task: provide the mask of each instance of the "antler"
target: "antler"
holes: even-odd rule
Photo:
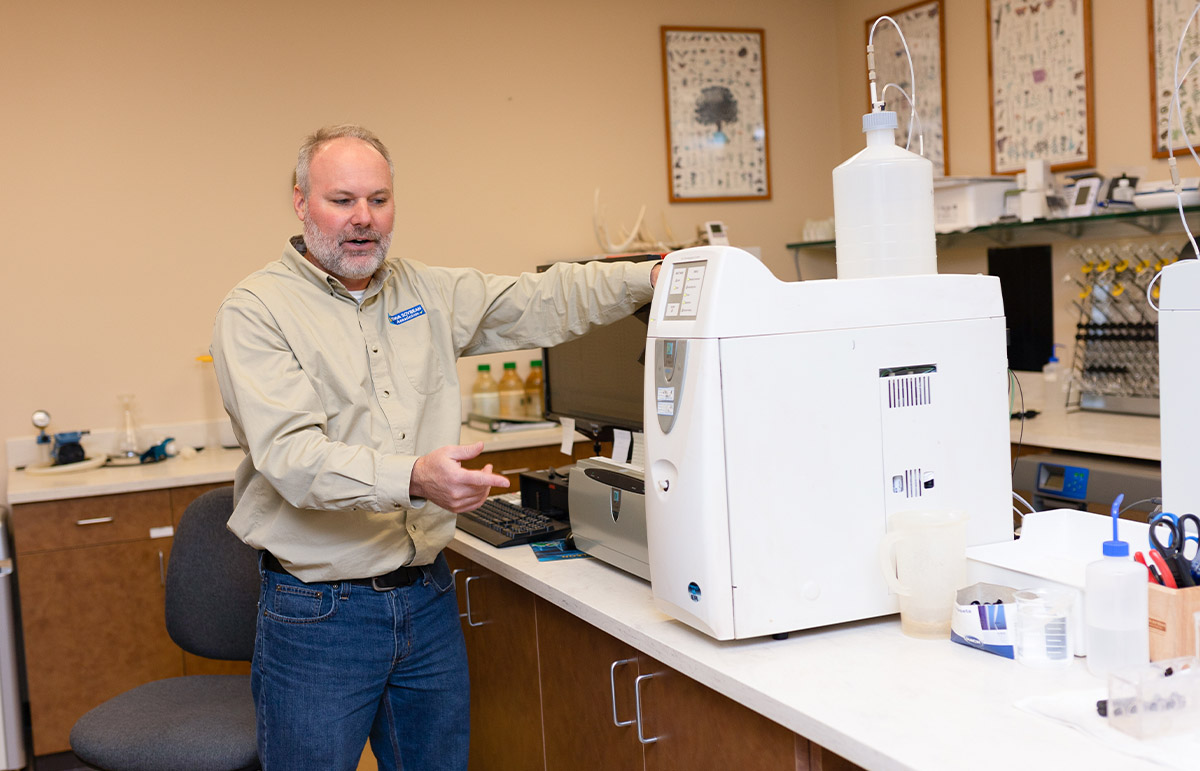
[[[613,244],[609,237],[607,227],[600,220],[600,191],[597,187],[594,194],[593,219],[594,230],[598,242],[602,249],[609,253],[619,253],[628,249],[639,236],[646,209],[645,204],[641,208],[633,228],[623,242],[619,244]]]

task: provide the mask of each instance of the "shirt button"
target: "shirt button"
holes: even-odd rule
[[[372,350],[373,353],[378,353],[379,350],[378,347],[373,347]]]
[[[386,390],[385,389],[382,393],[383,398],[387,398],[390,396],[390,392]]]
[[[410,524],[408,529],[413,533],[416,533],[418,529],[416,524]]]
[[[401,432],[399,435],[399,439],[403,440],[406,436],[405,433]]]

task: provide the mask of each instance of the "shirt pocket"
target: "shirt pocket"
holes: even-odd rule
[[[435,348],[429,316],[421,306],[414,306],[421,309],[420,315],[403,315],[416,313],[411,309],[388,317],[384,332],[393,356],[394,368],[400,370],[414,389],[422,395],[430,395],[444,388],[446,381],[442,367],[440,353]]]

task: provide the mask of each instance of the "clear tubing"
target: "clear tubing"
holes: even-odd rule
[[[871,91],[873,100],[875,92],[873,58],[873,37],[876,29],[880,22],[886,20],[895,28],[904,48],[908,62],[913,93],[909,99],[912,110],[909,123],[908,132],[910,139],[912,134],[912,125],[916,115],[916,87],[915,74],[911,55],[906,40],[900,27],[890,16],[883,15],[876,19],[871,28],[868,41],[868,55],[872,63],[870,70]],[[881,111],[883,106],[880,102],[878,109],[872,104],[872,111]]]

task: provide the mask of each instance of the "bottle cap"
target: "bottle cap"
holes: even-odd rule
[[[482,372],[486,371],[490,372],[490,364],[481,364],[477,366],[477,370]]]
[[[515,362],[505,362],[503,366],[505,370],[511,369],[515,370],[517,366]]]
[[[537,367],[541,367],[542,365],[542,360],[538,359],[536,360],[531,360],[530,365],[530,366]]]
[[[1118,540],[1116,541],[1104,541],[1102,548],[1102,552],[1105,557],[1128,557],[1130,552],[1129,543]]]
[[[881,111],[868,113],[863,115],[862,124],[864,133],[869,131],[881,129],[896,129],[898,126],[897,116],[895,112],[891,111]]]

